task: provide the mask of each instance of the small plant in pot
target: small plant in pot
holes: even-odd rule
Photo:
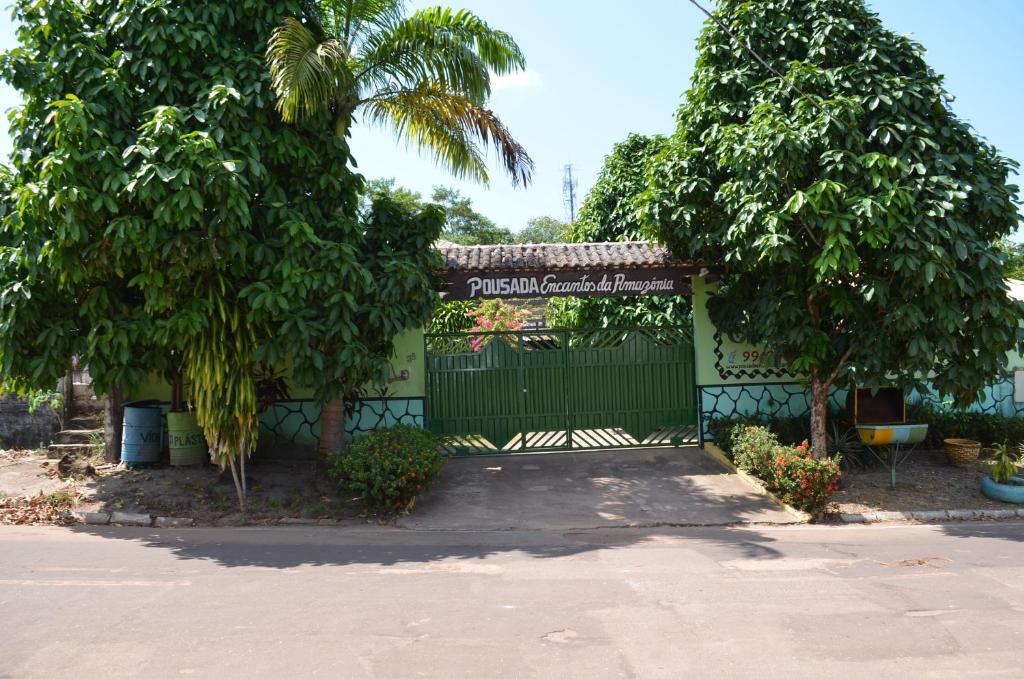
[[[983,478],[981,484],[982,493],[991,499],[1018,504],[1024,504],[1024,478],[1017,476],[1017,465],[1021,463],[1022,453],[1021,449],[1011,449],[1006,443],[994,445],[992,449],[992,461],[990,473]]]

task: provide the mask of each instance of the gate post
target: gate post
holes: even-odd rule
[[[695,392],[697,411],[697,422],[698,444],[700,448],[703,448],[705,443],[704,437],[703,420],[703,415],[702,392],[700,385],[695,386]]]
[[[563,373],[562,377],[563,395],[563,401],[565,404],[565,414],[566,442],[567,450],[572,451],[573,447],[573,432],[572,403],[569,391],[569,370],[571,369],[569,364],[570,348],[569,342],[570,330],[564,330],[562,335]]]

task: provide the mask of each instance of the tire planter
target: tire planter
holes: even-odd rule
[[[1004,502],[1019,504],[1024,504],[1024,478],[1020,477],[1013,477],[1010,483],[997,483],[990,476],[986,475],[981,482],[981,490],[984,495],[991,499]]]
[[[169,461],[172,466],[185,466],[205,464],[208,460],[208,448],[202,432],[196,423],[194,415],[188,412],[168,412],[167,417],[167,423],[169,447]]]

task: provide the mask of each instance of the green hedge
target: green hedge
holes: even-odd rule
[[[708,425],[712,439],[731,457],[732,431],[738,426],[762,426],[768,428],[778,439],[782,445],[795,446],[810,438],[810,425],[809,416],[795,417],[771,417],[759,415],[743,415],[734,417],[713,419]],[[853,421],[843,412],[830,412],[828,422],[830,441],[838,448],[829,452],[845,454],[851,452],[843,440],[845,435],[853,429]]]
[[[388,429],[376,430],[349,444],[345,450],[329,456],[329,475],[345,489],[358,493],[368,507],[388,511],[409,511],[417,499],[434,481],[448,459],[439,452],[439,441],[434,435],[423,429],[406,425],[397,425]]]
[[[961,438],[979,441],[986,447],[1004,443],[1011,447],[1017,447],[1024,442],[1024,417],[1004,417],[998,414],[955,411],[937,408],[928,404],[916,404],[908,408],[908,422],[929,424],[928,434],[924,444],[932,448],[941,448],[945,438]]]
[[[941,449],[945,438],[961,438],[979,441],[987,448],[1002,442],[1013,448],[1024,444],[1024,417],[1004,417],[998,414],[955,411],[941,409],[925,404],[908,405],[907,422],[929,424],[928,434],[922,446],[929,449]],[[733,431],[740,426],[760,426],[768,428],[783,445],[796,445],[810,437],[809,417],[786,417],[774,418],[755,415],[714,419],[709,424],[709,431],[714,440],[735,463],[737,454],[733,449]],[[829,415],[830,454],[841,453],[845,466],[871,466],[875,462],[858,443],[852,422],[844,412],[834,412]]]

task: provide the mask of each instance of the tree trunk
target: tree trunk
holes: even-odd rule
[[[104,401],[104,427],[105,461],[115,463],[119,462],[122,444],[123,422],[123,404],[120,389],[114,386]]]
[[[811,390],[812,401],[811,406],[811,444],[815,458],[822,458],[828,455],[827,421],[829,389],[830,384],[823,382],[818,376],[812,377]]]
[[[176,372],[172,379],[171,388],[171,412],[181,412],[185,410],[184,405],[184,391],[183,378],[181,372]]]
[[[320,419],[319,459],[322,463],[328,455],[342,451],[345,445],[344,436],[345,432],[345,413],[344,400],[339,398],[330,401],[323,406]]]
[[[62,430],[66,428],[66,424],[71,420],[74,400],[74,372],[73,370],[66,373],[62,381],[63,404],[58,415],[58,424]]]

